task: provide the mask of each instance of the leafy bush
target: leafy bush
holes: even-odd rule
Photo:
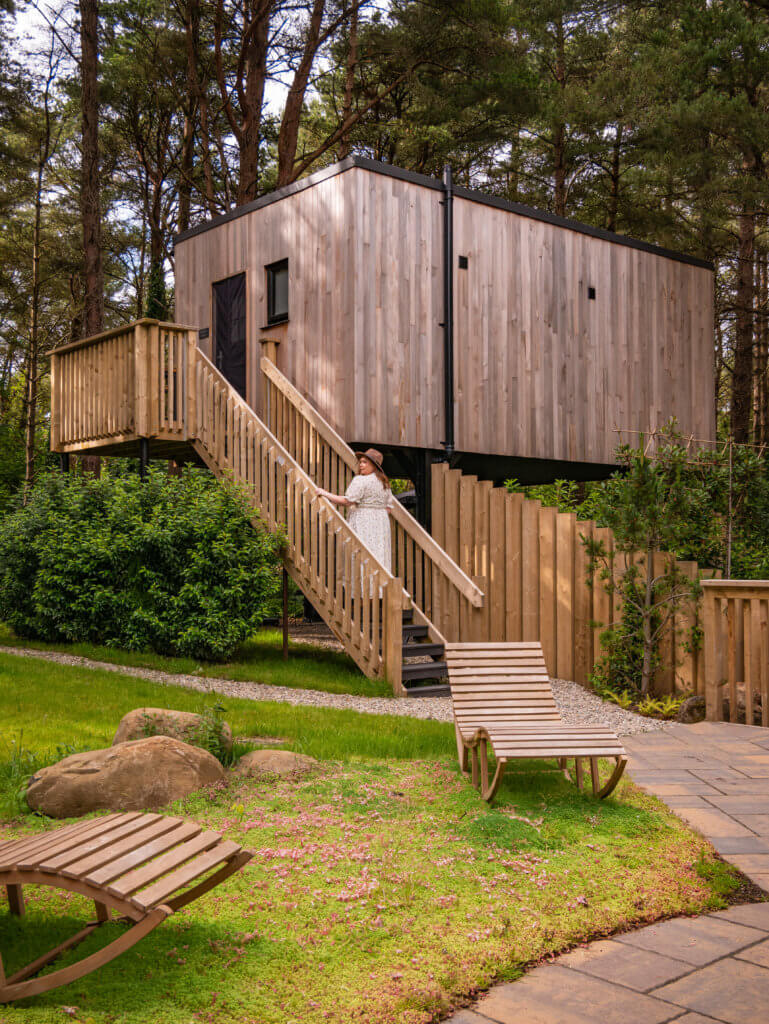
[[[83,641],[134,650],[148,650],[204,660],[227,660],[277,602],[280,590],[279,540],[250,523],[251,512],[244,495],[234,486],[220,484],[205,472],[188,469],[180,476],[169,476],[163,469],[153,468],[144,484],[133,474],[92,476],[53,473],[43,477],[29,494],[28,503],[0,521],[0,615],[19,636],[53,642]]]

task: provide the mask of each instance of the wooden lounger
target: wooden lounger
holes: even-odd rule
[[[626,764],[625,752],[616,734],[605,728],[563,725],[553,694],[541,646],[535,642],[519,643],[491,643],[446,644],[446,653],[460,763],[463,772],[468,772],[468,752],[472,759],[472,781],[487,802],[492,799],[499,785],[507,761],[516,758],[555,758],[568,779],[567,759],[574,758],[576,783],[581,790],[583,783],[583,758],[589,759],[593,794],[602,798],[612,792],[622,775]],[[614,773],[601,789],[599,782],[598,760],[601,756],[615,761]],[[492,747],[496,760],[494,779],[489,784],[488,743]]]
[[[94,900],[96,919],[67,940],[6,979],[0,956],[0,1003],[36,995],[77,979],[113,960],[144,937],[171,914],[215,886],[248,862],[253,854],[190,821],[157,814],[121,813],[81,822],[29,838],[0,843],[0,886],[5,884],[11,913],[24,914],[23,886],[27,884],[56,887],[84,895]],[[114,915],[134,924],[106,947],[80,961],[39,978],[34,976],[68,949],[73,947]]]

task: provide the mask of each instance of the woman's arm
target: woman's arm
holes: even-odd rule
[[[318,487],[317,491],[318,495],[325,498],[335,505],[346,507],[356,504],[349,499],[344,495],[337,495]]]

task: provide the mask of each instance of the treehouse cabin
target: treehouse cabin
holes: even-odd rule
[[[470,191],[370,161],[353,157],[184,234],[176,241],[176,325],[144,320],[60,347],[51,353],[51,446],[66,466],[70,452],[133,456],[193,460],[241,484],[262,524],[284,537],[284,567],[365,674],[389,680],[397,695],[445,693],[445,642],[543,641],[552,671],[582,679],[594,661],[596,621],[611,622],[600,587],[578,587],[586,567],[574,517],[491,485],[512,475],[529,482],[563,477],[594,478],[609,472],[620,432],[649,431],[675,417],[685,434],[713,439],[712,269],[697,260]],[[418,494],[417,519],[396,501],[392,510],[392,566],[383,566],[317,488],[343,492],[358,465],[350,444],[383,448],[390,473],[412,478]]]
[[[199,345],[252,407],[264,414],[260,359],[265,353],[350,445],[383,449],[390,472],[419,481],[422,457],[453,452],[452,464],[495,481],[514,476],[525,482],[601,477],[612,465],[620,435],[626,441],[676,418],[683,433],[705,439],[714,438],[713,268],[700,260],[370,160],[352,157],[189,231],[176,238],[176,319],[198,328]]]

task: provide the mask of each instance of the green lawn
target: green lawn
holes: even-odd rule
[[[731,869],[717,860],[706,843],[629,782],[622,783],[613,799],[601,803],[580,794],[546,763],[532,763],[508,774],[494,807],[487,807],[457,770],[452,726],[441,723],[227,700],[227,716],[237,736],[275,735],[323,762],[318,771],[299,782],[240,781],[233,775],[225,791],[189,798],[171,809],[221,830],[256,852],[247,869],[174,917],[115,963],[67,988],[0,1009],[1,1024],[52,1024],[68,1019],[95,1024],[194,1024],[350,1024],[429,1024],[480,987],[517,976],[526,963],[587,938],[667,915],[718,907],[738,883]],[[122,713],[143,704],[193,710],[212,697],[107,673],[0,655],[0,796],[6,808],[0,839],[54,825],[13,809],[20,739],[33,761],[50,761],[58,743],[80,748],[108,743]],[[8,971],[74,930],[89,911],[80,898],[31,889],[28,915],[21,924],[0,911],[0,946]],[[87,954],[108,936],[92,936],[77,954]]]
[[[241,647],[233,661],[225,663],[203,663],[190,658],[168,657],[149,652],[132,652],[87,643],[51,644],[17,638],[6,624],[0,623],[0,646],[13,646],[71,654],[114,664],[154,669],[171,673],[180,673],[292,687],[304,687],[332,693],[345,693],[368,696],[392,696],[391,687],[383,681],[367,679],[350,658],[343,654],[307,644],[290,642],[288,661],[282,659],[282,634],[276,629],[263,629]]]

